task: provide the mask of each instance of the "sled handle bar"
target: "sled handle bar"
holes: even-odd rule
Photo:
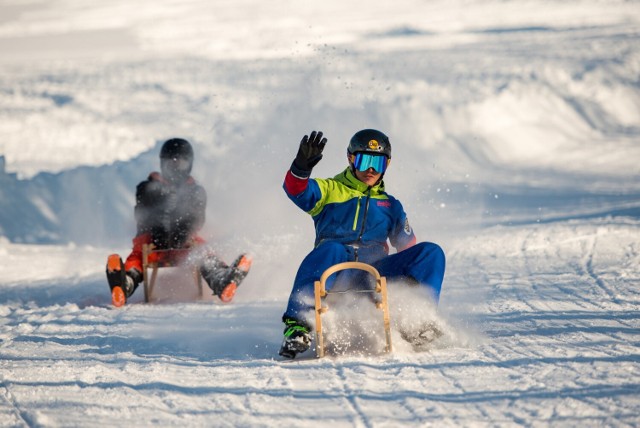
[[[368,264],[360,262],[343,262],[332,266],[325,270],[321,276],[319,281],[314,281],[315,307],[316,331],[316,355],[319,358],[324,356],[324,340],[322,332],[322,328],[321,315],[327,311],[328,307],[322,305],[322,299],[329,294],[326,290],[326,282],[329,277],[335,273],[343,270],[354,269],[362,270],[367,272],[376,278],[376,286],[374,291],[381,294],[381,301],[375,305],[382,310],[386,342],[384,353],[392,352],[392,347],[390,329],[390,323],[387,292],[386,278],[380,275],[378,271],[372,266]]]

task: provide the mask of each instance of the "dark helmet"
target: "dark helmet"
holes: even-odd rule
[[[347,150],[348,154],[353,154],[361,152],[376,154],[385,154],[390,160],[391,156],[391,145],[388,137],[383,133],[377,130],[371,129],[364,129],[354,134],[349,143]]]
[[[164,178],[172,182],[176,182],[185,181],[190,175],[193,163],[194,153],[191,144],[186,140],[179,138],[173,138],[165,142],[162,147],[160,152],[161,166],[161,173]]]

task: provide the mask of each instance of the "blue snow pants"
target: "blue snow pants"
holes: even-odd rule
[[[445,256],[441,247],[436,244],[428,242],[421,242],[400,252],[388,256],[377,247],[374,251],[370,251],[365,248],[358,248],[358,261],[370,264],[378,270],[381,276],[385,276],[389,282],[395,279],[416,282],[420,285],[427,288],[431,295],[434,303],[438,303],[445,270]],[[355,250],[352,246],[332,241],[327,241],[319,245],[306,256],[298,270],[285,314],[283,318],[291,318],[308,324],[313,316],[314,307],[314,283],[327,268],[342,262],[355,261],[356,257]],[[330,291],[338,278],[342,275],[351,271],[342,271],[326,280],[326,290]]]

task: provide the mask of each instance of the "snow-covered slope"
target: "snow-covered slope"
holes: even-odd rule
[[[314,426],[325,421],[340,426],[534,426],[541,425],[634,426],[640,424],[639,242],[640,230],[640,4],[635,1],[470,1],[322,2],[192,1],[87,2],[54,0],[45,4],[0,0],[0,319],[0,426],[178,425],[183,426]],[[436,316],[447,333],[428,353],[413,353],[394,330],[394,354],[386,356],[360,354],[288,363],[275,360],[283,329],[280,320],[295,271],[313,241],[311,220],[286,199],[280,185],[302,135],[315,128],[324,131],[330,142],[314,176],[331,176],[344,167],[346,141],[363,127],[379,128],[391,136],[395,154],[386,179],[388,191],[402,200],[419,238],[440,243],[449,257],[439,314],[407,304],[417,298],[396,287],[391,289],[392,322],[416,322]],[[173,135],[189,138],[197,148],[194,174],[210,194],[206,235],[228,260],[244,249],[254,253],[254,268],[231,305],[221,305],[211,297],[195,303],[192,288],[165,286],[154,305],[143,305],[140,291],[125,309],[111,309],[103,272],[108,253],[127,253],[134,228],[132,213],[134,186],[156,167],[159,144]]]
[[[104,254],[94,248],[38,247],[4,244],[2,258],[11,267],[5,274],[24,277],[0,287],[2,305],[0,414],[6,426],[97,426],[104,425],[221,426],[314,426],[321,421],[339,426],[487,426],[548,425],[631,426],[638,425],[638,363],[640,254],[637,238],[640,221],[622,218],[578,221],[485,230],[454,243],[449,253],[449,271],[439,317],[447,334],[429,353],[412,353],[393,330],[394,352],[391,356],[346,356],[287,363],[274,360],[281,337],[280,317],[284,296],[266,300],[257,294],[226,306],[212,302],[167,304],[145,305],[138,302],[117,311],[106,305],[104,278],[95,265],[101,263]],[[399,290],[391,290],[392,320],[396,321],[407,312],[399,312]],[[253,283],[266,285],[269,279],[252,277]],[[32,262],[43,268],[30,270]]]

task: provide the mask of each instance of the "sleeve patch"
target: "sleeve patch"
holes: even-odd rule
[[[413,233],[412,228],[409,223],[408,219],[409,218],[405,219],[405,222],[403,230],[404,230],[405,234],[410,235]]]

